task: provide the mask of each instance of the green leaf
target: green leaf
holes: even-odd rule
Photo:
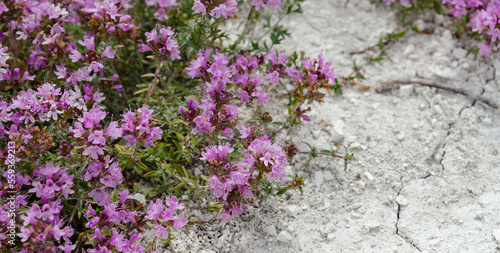
[[[155,171],[151,171],[143,175],[144,177],[151,178],[159,178],[161,175],[161,171],[157,170],[153,170]]]
[[[358,72],[357,75],[358,78],[365,80],[365,77],[360,73],[362,72]]]
[[[288,189],[288,187],[286,187],[280,190],[275,194],[278,196],[284,194]]]
[[[135,166],[139,169],[143,171],[148,171],[150,170],[145,164],[140,161],[136,163]]]
[[[433,6],[436,13],[441,14],[441,5],[438,1],[434,1],[434,5]]]
[[[224,205],[222,203],[218,202],[213,205],[208,207],[207,209],[210,211],[219,211],[222,207],[223,209]]]

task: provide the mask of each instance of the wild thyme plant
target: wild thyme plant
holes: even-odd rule
[[[500,36],[500,25],[499,21],[500,15],[500,1],[496,0],[444,0],[440,1],[436,0],[419,1],[411,0],[400,0],[399,2],[395,0],[384,0],[389,5],[399,3],[405,16],[408,11],[419,11],[432,8],[439,14],[442,12],[454,16],[457,20],[457,33],[469,32],[477,35],[479,42],[477,45],[479,54],[489,56],[498,48]]]
[[[320,55],[315,60],[275,51],[272,46],[281,42],[288,33],[278,22],[286,15],[300,12],[299,0],[255,0],[251,1],[219,0],[208,1],[152,0],[141,1],[115,0],[95,1],[7,0],[0,3],[0,161],[2,165],[0,223],[0,251],[12,252],[153,252],[156,240],[162,240],[168,244],[173,238],[172,232],[194,223],[189,221],[189,202],[207,194],[213,195],[219,201],[207,209],[219,212],[219,219],[224,222],[243,212],[254,201],[270,195],[280,195],[290,189],[303,187],[304,179],[287,169],[293,156],[301,152],[292,144],[284,147],[277,138],[281,132],[309,120],[305,104],[323,101],[323,90],[341,91],[333,66]],[[292,82],[296,88],[291,92],[287,118],[282,122],[276,122],[264,108],[270,101],[270,94],[286,82]],[[236,14],[243,3],[250,7],[245,30],[229,48],[222,47],[227,34],[218,27]],[[146,203],[137,203],[132,197],[138,182],[150,186]],[[259,38],[248,37],[247,33],[261,18],[265,18],[264,27],[269,29]],[[142,236],[146,229],[154,229],[155,239],[147,240]],[[202,164],[202,175],[197,176],[192,173],[194,164]],[[279,20],[271,26],[271,12],[279,12]],[[352,161],[352,155],[341,156],[324,151],[328,155]],[[268,35],[272,44],[258,41]],[[249,40],[251,48],[239,44]]]

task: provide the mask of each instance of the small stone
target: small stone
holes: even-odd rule
[[[486,118],[483,118],[482,123],[486,124],[484,125],[492,126],[492,119],[488,117],[484,117]]]
[[[496,242],[498,243],[496,244],[500,244],[500,229],[495,229],[493,232],[493,237],[494,237]]]
[[[401,85],[399,89],[399,93],[400,97],[409,97],[413,91],[414,87],[412,84],[408,84],[406,85]]]
[[[405,136],[404,132],[400,131],[396,134],[397,139],[401,141],[402,140],[403,140]]]
[[[197,167],[195,168],[194,173],[196,175],[201,175],[202,173],[200,168],[202,167],[200,166],[201,167]]]
[[[299,211],[299,209],[297,205],[288,205],[286,208],[287,212],[291,215],[295,217],[296,217]]]
[[[334,178],[333,174],[329,171],[324,171],[323,176],[326,181],[330,181],[334,179]]]
[[[366,186],[365,182],[361,180],[357,182],[357,183],[359,187],[359,188],[364,189]]]
[[[331,135],[332,135],[334,141],[338,141],[344,138],[344,127],[345,125],[343,121],[339,120],[338,120],[334,122],[333,123],[333,131],[331,131]]]
[[[399,205],[404,206],[408,205],[409,201],[402,195],[398,195],[400,196],[397,196],[395,200],[396,200],[396,201]]]
[[[419,19],[414,22],[414,26],[419,30],[417,31],[424,31],[426,27],[426,26],[423,20]]]
[[[316,171],[314,176],[317,188],[318,187],[320,187],[324,180],[323,173],[322,171]]]
[[[453,52],[453,54],[457,59],[461,59],[465,57],[467,54],[467,50],[466,50],[462,48],[454,48],[452,54]]]
[[[224,234],[220,237],[219,238],[217,243],[217,247],[220,248],[223,246],[226,240],[227,236],[227,234]]]
[[[457,73],[456,71],[448,67],[435,65],[436,64],[433,64],[427,68],[434,74],[440,77],[450,79],[454,77],[456,77]]]
[[[370,174],[372,173],[370,173],[366,171],[363,175],[365,176],[368,181],[371,181],[375,178]]]
[[[133,195],[132,196],[131,198],[138,201],[143,204],[146,204],[146,201],[145,196],[139,193],[137,193]]]
[[[435,15],[434,18],[434,22],[438,25],[440,25],[444,23],[445,21],[445,19],[443,15]]]
[[[276,235],[276,229],[274,225],[270,225],[268,226],[263,229],[265,233],[266,232],[268,235],[272,236]]]
[[[277,237],[276,239],[279,241],[284,242],[288,242],[292,240],[292,236],[286,231],[282,231]]]
[[[413,44],[409,44],[404,51],[403,54],[404,55],[406,56],[411,54],[414,51],[415,47]]]
[[[331,233],[327,235],[327,237],[330,241],[331,240],[335,238],[335,234],[333,233]]]
[[[438,114],[443,114],[443,111],[440,105],[434,105],[433,110],[434,108],[434,111]]]
[[[365,226],[368,230],[372,230],[376,229],[381,225],[380,222],[376,221],[377,220],[374,220],[370,221],[366,223],[365,222]]]

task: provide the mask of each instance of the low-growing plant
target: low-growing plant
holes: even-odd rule
[[[320,154],[344,159],[345,163],[354,159],[352,153],[342,156],[327,150],[306,152],[298,150],[293,143],[280,143],[280,137],[293,131],[293,127],[309,120],[305,106],[313,102],[322,102],[325,90],[342,91],[335,68],[321,54],[316,58],[307,58],[274,50],[273,46],[282,42],[289,33],[279,22],[288,14],[300,13],[300,0],[255,0],[244,3],[234,0],[148,0],[144,1],[112,0],[99,1],[7,0],[0,3],[0,161],[3,165],[1,171],[0,250],[11,252],[154,252],[156,240],[162,240],[167,244],[174,238],[171,232],[196,223],[189,220],[189,202],[204,196],[215,199],[207,209],[218,212],[218,218],[224,222],[243,212],[249,204],[272,195],[278,196],[293,188],[301,190],[305,180],[290,169],[290,160],[297,154],[308,154],[313,158]],[[282,118],[274,117],[265,107],[276,93],[282,92],[285,83],[292,83],[294,87],[289,96],[288,115]],[[239,12],[247,12],[247,18],[242,21],[243,31],[232,42],[220,26]],[[150,188],[144,194],[148,202],[140,202],[131,192],[139,192],[138,183]],[[142,233],[152,228],[156,237],[147,240]],[[263,33],[253,37],[257,25],[263,25]],[[201,175],[193,174],[194,166],[201,166]]]
[[[500,14],[499,10],[500,6],[500,2],[493,0],[428,0],[424,1],[412,0],[383,0],[389,5],[397,6],[403,15],[403,21],[409,12],[421,12],[432,8],[437,14],[447,14],[456,18],[457,38],[462,34],[467,33],[474,35],[478,41],[477,50],[472,50],[481,55],[490,56],[492,52],[497,50],[499,44],[500,32],[500,21],[499,23]]]

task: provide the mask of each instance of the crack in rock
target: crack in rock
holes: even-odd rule
[[[409,244],[414,248],[420,252],[422,252],[418,246],[416,246],[414,242],[406,235],[404,235],[400,234],[399,225],[400,216],[401,208],[401,204],[400,204],[396,202],[396,203],[398,206],[396,217],[397,217],[396,224],[395,223],[396,234]],[[401,192],[404,187],[402,179],[404,178],[402,177],[400,178],[401,186],[401,187],[398,192],[396,198],[399,196],[400,196]]]

